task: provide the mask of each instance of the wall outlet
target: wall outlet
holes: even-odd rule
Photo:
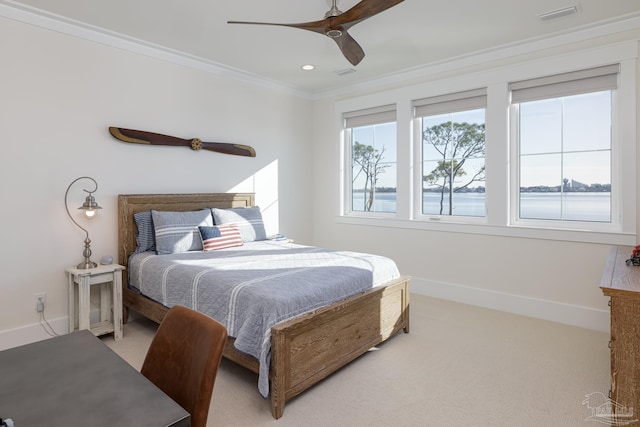
[[[34,294],[35,298],[35,310],[38,312],[43,312],[46,304],[46,293],[42,292],[43,293],[38,293]]]

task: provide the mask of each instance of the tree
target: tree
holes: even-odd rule
[[[463,167],[468,159],[485,157],[485,124],[478,124],[460,123],[448,121],[428,128],[423,131],[423,143],[432,145],[439,157],[436,167],[428,174],[423,176],[423,181],[439,189],[440,195],[440,214],[443,215],[445,195],[448,197],[449,215],[453,213],[453,194],[466,188],[474,182],[485,181],[485,170],[484,165],[469,176]]]
[[[375,189],[378,177],[390,165],[386,164],[381,164],[384,152],[384,146],[380,152],[372,146],[363,144],[355,141],[353,147],[352,158],[354,166],[358,165],[360,169],[353,177],[353,184],[361,174],[364,174],[365,181],[364,186],[364,205],[363,207],[365,211],[371,211],[375,195]]]

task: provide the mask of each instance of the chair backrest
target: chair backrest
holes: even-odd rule
[[[167,313],[161,323],[150,345],[140,372],[191,414],[191,426],[196,427],[205,427],[215,380],[227,336],[226,328],[214,319],[183,306],[174,306]]]

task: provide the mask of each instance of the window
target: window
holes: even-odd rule
[[[347,205],[351,212],[357,212],[396,213],[396,118],[395,105],[358,111],[344,114],[345,139],[348,150],[347,156],[350,173],[350,186],[347,196]]]
[[[560,221],[566,223],[578,221],[583,222],[610,223],[612,219],[612,187],[612,93],[616,89],[619,64],[586,70],[514,83],[510,85],[516,120],[518,164],[517,171],[517,220],[539,220]]]
[[[414,117],[419,119],[420,137],[422,142],[421,181],[422,190],[417,205],[421,206],[421,215],[448,215],[485,217],[485,154],[486,150],[485,131],[486,89],[480,89],[414,101]]]
[[[426,79],[418,83],[335,101],[335,121],[341,133],[339,210],[337,219],[340,223],[448,232],[621,245],[636,245],[638,200],[637,117],[638,48],[634,41],[525,62]],[[368,169],[363,165],[377,163],[380,168]]]

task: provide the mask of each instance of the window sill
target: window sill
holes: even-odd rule
[[[336,216],[336,222],[342,224],[381,227],[446,232],[498,236],[563,241],[589,243],[617,245],[635,245],[636,237],[633,233],[593,231],[562,229],[553,229],[537,227],[510,225],[467,224],[441,221],[420,221],[383,217],[359,216]]]

